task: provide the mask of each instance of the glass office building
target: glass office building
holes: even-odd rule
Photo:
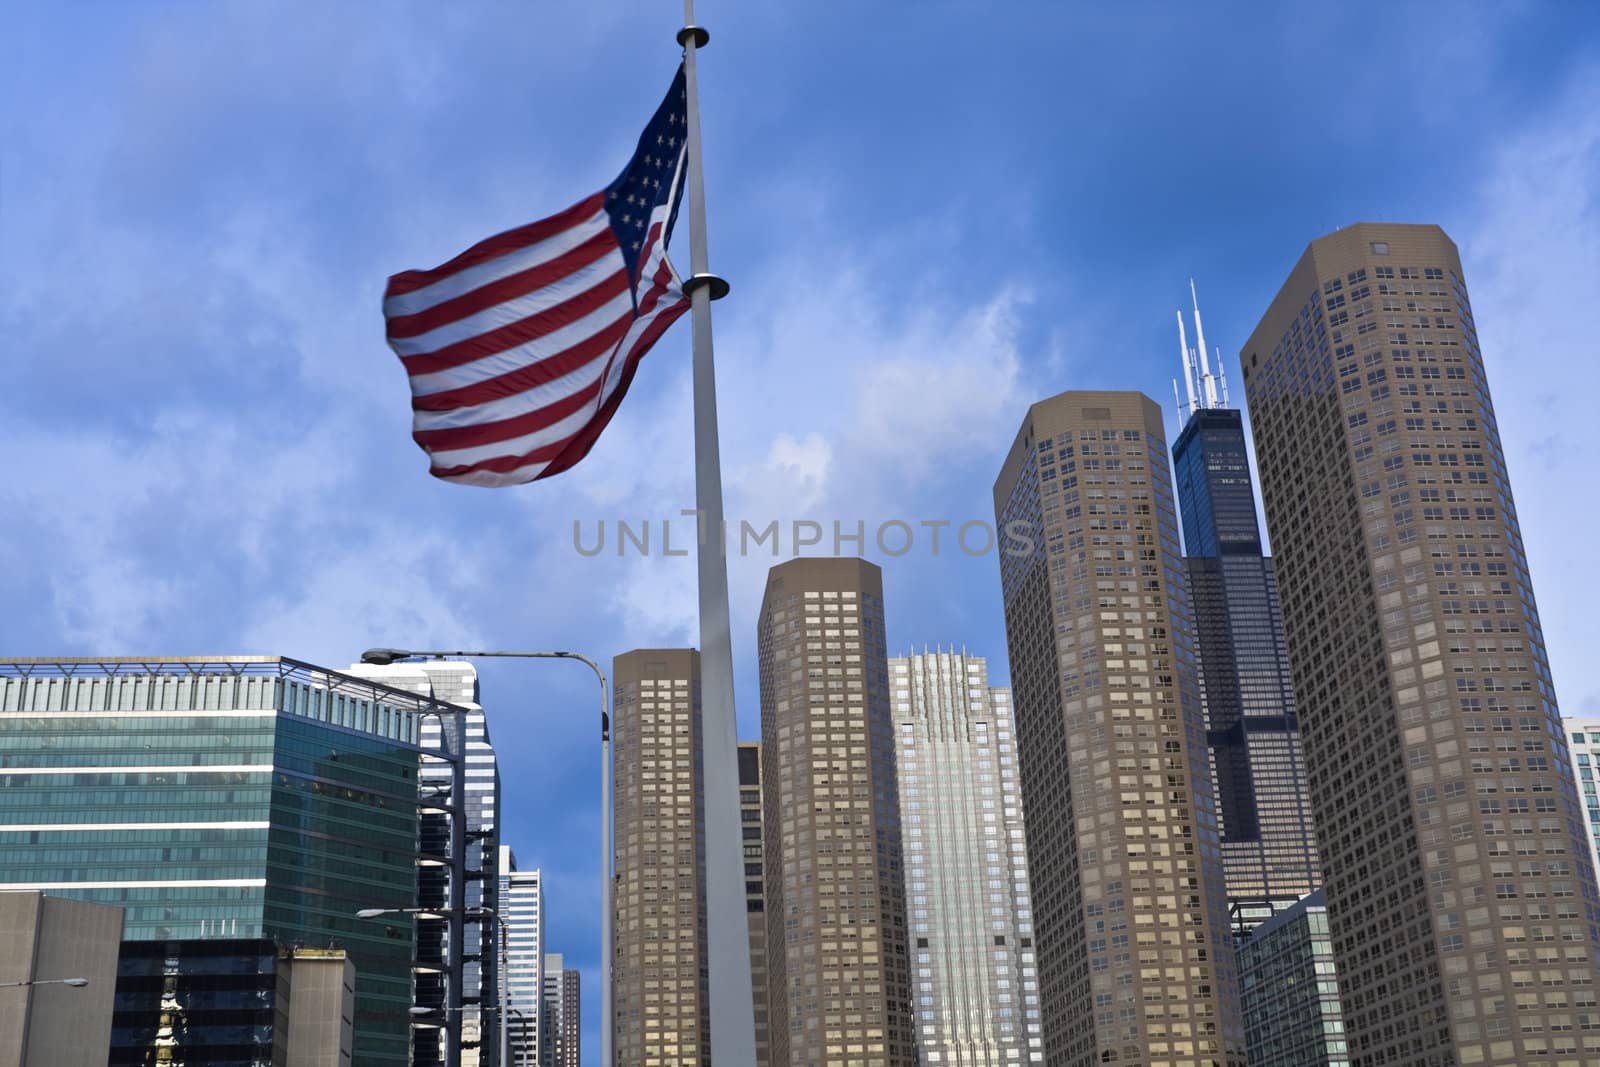
[[[462,918],[461,1000],[461,1067],[495,1067],[499,1065],[498,1017],[500,970],[500,928],[487,912],[499,913],[499,781],[496,756],[488,730],[476,668],[468,661],[446,659],[377,665],[363,663],[350,666],[347,673],[465,709],[465,830],[462,899],[467,911]],[[450,917],[440,913],[437,917],[418,916],[415,924],[419,955],[444,960],[448,956]],[[422,868],[419,877],[418,907],[447,908],[452,887],[449,868]],[[418,975],[418,1005],[443,1008],[450,999],[448,970],[430,969]],[[423,841],[443,844],[449,841],[451,813],[428,805],[423,810],[420,832]],[[418,771],[421,794],[448,794],[454,768],[448,763],[435,761]],[[423,720],[421,738],[424,748],[437,749],[444,739],[442,718],[430,715]],[[434,1058],[443,1054],[431,1047],[424,1051]]]
[[[417,780],[425,755],[419,742],[424,717],[459,713],[448,705],[281,657],[182,659],[0,660],[0,888],[32,890],[122,906],[126,941],[270,939],[283,946],[345,947],[356,968],[355,1057],[360,1064],[412,1063],[413,929],[409,919],[389,923],[356,919],[361,907],[411,907],[417,898],[419,867],[448,866],[453,858],[420,843]]]
[[[1319,887],[1318,862],[1273,561],[1263,552],[1240,410],[1196,406],[1172,449],[1194,622],[1201,695],[1215,789],[1231,924],[1238,937]],[[1199,405],[1215,399],[1215,389],[1201,391]]]
[[[1565,723],[1574,764],[1578,794],[1584,810],[1592,852],[1591,860],[1600,871],[1600,718],[1592,715],[1578,719],[1566,719]]]
[[[1350,1067],[1326,907],[1320,892],[1311,895],[1254,930],[1252,936],[1239,946],[1241,987],[1251,1067]]]

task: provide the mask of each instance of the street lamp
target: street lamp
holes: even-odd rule
[[[380,647],[366,650],[361,657],[364,663],[383,666],[412,658],[543,658],[576,660],[588,666],[597,677],[600,689],[600,721],[602,752],[602,859],[601,874],[602,888],[600,941],[601,989],[601,1067],[613,1067],[612,1030],[613,1025],[612,954],[613,893],[614,889],[612,833],[613,824],[612,767],[609,715],[609,690],[605,674],[597,662],[583,654],[567,651],[462,651],[410,650]]]
[[[77,988],[81,988],[91,984],[88,979],[81,977],[70,977],[57,979],[42,979],[0,982],[0,988],[16,988],[43,985],[63,985]]]
[[[441,919],[448,913],[457,913],[463,916],[490,916],[497,925],[500,954],[500,997],[502,1005],[506,1005],[509,996],[506,984],[509,965],[508,948],[508,926],[496,909],[484,906],[465,906],[458,908],[444,910],[410,907],[385,907],[360,909],[355,914],[358,919],[372,919],[391,914],[405,914],[420,918]],[[508,1060],[508,1024],[503,1015],[499,1020],[499,1061],[503,1066]],[[408,1012],[415,1017],[433,1014],[436,1009],[414,1005]],[[462,1006],[446,1006],[445,1013],[462,1010]]]

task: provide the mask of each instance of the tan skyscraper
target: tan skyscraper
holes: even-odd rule
[[[672,1067],[710,1063],[704,880],[704,833],[699,655],[694,649],[635,650],[616,657],[613,664],[616,852],[614,999],[614,1054],[617,1063],[637,1067]]]
[[[1245,1052],[1208,756],[1190,640],[1190,620],[1161,412],[1156,403],[1134,392],[1066,392],[1031,406],[994,488],[997,523],[1002,529],[1000,560],[1026,827],[1046,1063],[1054,1067],[1086,1067],[1108,1063],[1154,1067],[1245,1067]]]
[[[769,1018],[764,869],[763,856],[764,850],[761,745],[757,742],[741,742],[738,746],[739,785],[747,901],[748,933],[750,943],[753,1004],[755,1029],[756,1067],[768,1067],[771,1063]]]
[[[1600,1064],[1596,958],[1600,951],[1596,888],[1497,427],[1457,249],[1436,225],[1357,224],[1311,242],[1241,353],[1279,586],[1353,1065]]]
[[[908,1067],[915,1062],[893,730],[888,695],[881,571],[860,559],[799,558],[771,569],[758,624],[762,706],[771,1063],[791,1067]]]

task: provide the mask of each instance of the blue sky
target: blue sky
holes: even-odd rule
[[[483,236],[563,208],[613,177],[676,65],[672,4],[307,5],[82,3],[11,8],[0,47],[0,340],[8,403],[0,440],[15,461],[0,485],[0,654],[283,653],[337,667],[371,644],[569,647],[605,658],[632,647],[694,643],[693,560],[577,556],[571,523],[668,517],[693,504],[686,320],[647,357],[631,396],[589,460],[552,482],[495,492],[436,483],[410,440],[406,380],[383,340],[379,295],[390,272],[435,265]],[[1236,385],[1236,352],[1308,240],[1356,220],[1439,222],[1461,245],[1564,711],[1600,713],[1600,682],[1586,669],[1600,584],[1586,552],[1596,517],[1590,438],[1600,387],[1592,323],[1600,273],[1600,10],[1585,4],[1008,4],[702,4],[699,15],[715,36],[701,63],[712,264],[735,288],[716,310],[724,469],[730,517],[864,521],[990,518],[990,486],[1027,402],[1066,388],[1139,388],[1169,405],[1176,360],[1172,315],[1196,276],[1210,340],[1224,350]],[[551,946],[586,967],[590,1056],[594,1054],[596,809],[590,678],[574,666],[527,663],[484,666],[484,698],[504,763],[507,839],[547,875]],[[963,644],[1005,677],[997,563],[923,548],[884,564],[892,647]],[[757,731],[754,625],[767,558],[731,563],[741,731]]]

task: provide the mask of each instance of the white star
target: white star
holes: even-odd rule
[[[668,143],[669,147],[674,147],[678,144],[677,138],[673,137],[668,139]]]
[[[665,139],[662,135],[658,135],[657,140],[658,145],[665,143]]]
[[[639,250],[641,246],[641,242],[636,241],[632,243],[632,248],[635,252]]]
[[[624,225],[628,224],[632,222],[632,215],[624,215],[622,221]]]

